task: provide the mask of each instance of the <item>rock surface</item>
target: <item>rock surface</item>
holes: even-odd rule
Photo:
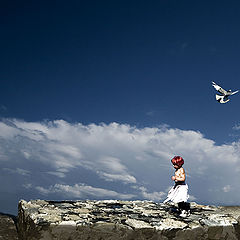
[[[18,225],[19,235],[19,239],[26,240],[105,240],[165,240],[172,239],[176,240],[215,239],[225,239],[234,240],[240,239],[240,207],[220,207],[199,205],[195,203],[191,203],[191,214],[183,218],[176,212],[174,206],[146,201],[120,201],[116,200],[96,201],[50,201],[36,200],[27,202],[22,199],[19,203]]]
[[[15,222],[16,221],[16,217],[11,215],[0,213],[0,240],[18,240],[18,236],[16,227]]]

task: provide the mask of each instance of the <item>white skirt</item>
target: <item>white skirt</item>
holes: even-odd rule
[[[187,184],[185,185],[179,185],[174,188],[173,186],[168,193],[167,199],[163,202],[165,203],[169,201],[171,201],[175,203],[183,202],[187,202],[188,198],[189,198],[188,191],[188,186]]]

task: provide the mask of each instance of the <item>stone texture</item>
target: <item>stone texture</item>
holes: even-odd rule
[[[17,230],[16,227],[15,223],[16,221],[16,217],[11,215],[5,214],[0,214],[0,240],[17,240],[18,238]]]
[[[22,199],[19,203],[18,225],[19,235],[19,239],[26,240],[124,240],[166,240],[171,239],[178,240],[213,239],[211,240],[224,239],[234,240],[240,239],[240,207],[220,207],[199,205],[195,203],[191,203],[191,215],[183,218],[179,216],[174,206],[160,203],[156,203],[148,201],[120,201],[116,200],[98,201],[51,201],[35,200],[27,202]]]

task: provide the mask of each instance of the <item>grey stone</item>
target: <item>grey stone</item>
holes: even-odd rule
[[[207,239],[228,239],[230,240],[239,239],[240,233],[240,207],[226,207],[206,206],[195,203],[191,203],[191,212],[190,216],[184,217],[180,217],[177,211],[169,211],[175,205],[156,203],[149,201],[120,201],[116,200],[94,201],[52,201],[34,200],[27,202],[22,199],[19,203],[18,225],[19,235],[19,239],[26,240],[110,240],[164,240],[172,239],[176,240],[189,239],[189,240],[196,239],[202,240]]]

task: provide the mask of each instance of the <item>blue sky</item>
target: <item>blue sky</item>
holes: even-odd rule
[[[165,197],[168,189],[172,184],[171,175],[174,171],[169,160],[175,155],[181,155],[185,158],[191,200],[206,204],[240,204],[238,186],[240,171],[239,165],[240,149],[239,144],[240,116],[239,109],[240,95],[236,94],[227,104],[220,104],[215,101],[215,90],[211,85],[212,80],[226,89],[238,90],[240,77],[239,62],[240,49],[239,14],[239,3],[235,1],[177,1],[170,0],[148,1],[70,1],[6,1],[1,3],[0,17],[1,29],[0,82],[0,142],[1,182],[7,183],[0,187],[0,212],[16,213],[17,201],[22,198],[27,200],[36,198],[51,199],[148,199],[161,202]]]

